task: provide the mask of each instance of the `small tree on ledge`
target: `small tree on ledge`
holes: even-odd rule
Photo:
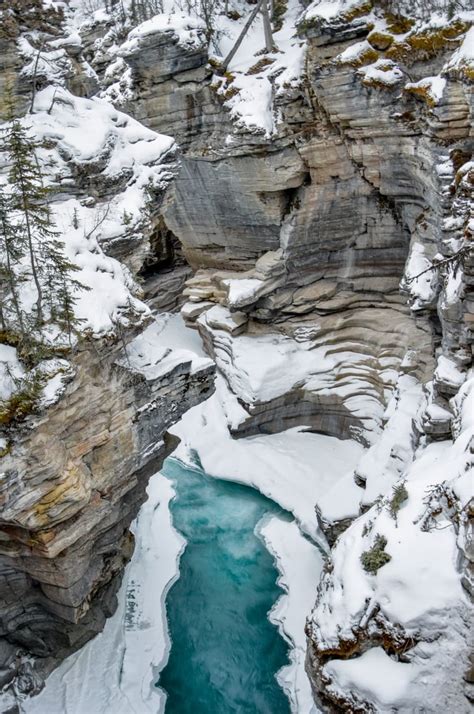
[[[52,190],[45,185],[36,153],[39,143],[18,119],[13,119],[3,130],[3,135],[0,140],[0,150],[6,153],[11,163],[8,178],[10,184],[0,200],[0,233],[5,260],[4,271],[7,277],[13,310],[23,338],[32,330],[38,333],[41,342],[41,331],[47,318],[68,334],[70,345],[72,332],[79,322],[74,313],[75,293],[86,288],[72,276],[79,269],[65,256],[64,245],[55,226],[49,201]],[[27,319],[21,308],[18,292],[19,282],[26,279],[32,280],[36,295],[34,314]]]

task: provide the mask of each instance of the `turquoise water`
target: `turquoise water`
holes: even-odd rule
[[[278,576],[271,556],[254,532],[255,526],[266,513],[282,513],[277,506],[253,489],[230,482],[211,478],[198,469],[190,469],[174,459],[167,459],[162,472],[175,484],[177,495],[171,506],[174,525],[184,536],[188,542],[180,563],[180,577],[170,590],[167,599],[167,615],[172,645],[169,660],[157,683],[168,694],[165,714],[289,714],[289,702],[275,679],[276,672],[287,663],[287,646],[275,627],[268,621],[268,612],[283,591],[275,584]]]

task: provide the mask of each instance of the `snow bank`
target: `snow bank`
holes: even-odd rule
[[[449,386],[455,393],[461,387],[465,379],[465,374],[461,372],[457,365],[450,359],[440,354],[437,361],[437,367],[434,374],[435,381]]]
[[[432,261],[426,254],[425,246],[417,240],[413,240],[405,268],[401,286],[410,295],[410,306],[412,310],[420,310],[433,303],[437,295],[438,279],[437,272],[431,269],[432,265]]]
[[[405,77],[403,72],[395,63],[390,60],[385,59],[381,59],[372,64],[360,68],[357,73],[363,77],[363,82],[370,86],[375,85],[375,86],[382,85],[390,88],[398,85]]]
[[[267,548],[274,557],[280,574],[278,583],[286,592],[281,596],[270,612],[270,620],[279,626],[280,632],[291,642],[290,663],[278,673],[278,681],[290,698],[292,713],[297,714],[315,714],[316,710],[313,699],[310,684],[305,671],[306,639],[304,628],[306,617],[313,603],[315,591],[322,571],[323,559],[318,549],[302,535],[295,522],[290,522],[277,517],[272,517],[261,525],[259,531]]]
[[[369,650],[356,659],[332,661],[324,667],[325,672],[331,679],[333,684],[328,688],[336,692],[341,689],[350,692],[355,688],[367,699],[378,702],[377,712],[383,713],[393,712],[393,702],[402,703],[405,694],[410,684],[414,682],[420,671],[418,666],[408,663],[397,662],[390,658],[380,646]]]
[[[201,19],[190,16],[184,13],[163,13],[158,14],[134,28],[129,34],[127,40],[121,47],[121,51],[126,54],[139,48],[141,41],[148,36],[160,32],[171,32],[176,38],[178,44],[184,48],[200,48],[206,43],[205,24]]]
[[[344,13],[354,9],[364,4],[363,0],[314,0],[308,7],[304,16],[307,20],[316,18],[320,18],[324,20],[330,20],[335,18],[342,13]]]
[[[305,432],[303,428],[290,429],[281,433],[235,440],[230,436],[229,426],[239,421],[244,412],[219,374],[216,383],[216,393],[203,404],[191,409],[171,431],[182,439],[176,454],[182,461],[189,461],[192,450],[198,454],[204,469],[207,474],[252,486],[294,515],[303,531],[316,539],[320,538],[315,510],[315,505],[325,492],[354,468],[363,451],[362,446],[351,440],[342,441],[333,437]],[[358,507],[359,489],[350,505],[353,513]]]
[[[405,90],[414,92],[415,93],[420,90],[425,93],[428,98],[433,105],[437,104],[442,100],[447,81],[446,79],[438,75],[434,76],[426,77],[416,82],[410,82],[405,85]]]
[[[179,341],[179,333],[176,329],[176,323],[179,317],[164,314],[157,316],[155,321],[126,346],[126,356],[120,360],[119,364],[143,375],[148,380],[153,380],[181,365],[185,366],[190,365],[192,374],[208,367],[213,364],[212,360],[197,355],[195,351],[189,349],[184,340]],[[171,341],[174,347],[169,346]]]
[[[410,375],[402,375],[384,414],[384,429],[379,438],[362,457],[357,466],[356,471],[357,478],[364,482],[365,487],[362,499],[363,505],[372,505],[378,497],[385,494],[397,481],[413,459],[418,442],[417,425],[419,429],[419,415],[425,403],[425,399],[422,384]]]
[[[223,284],[227,286],[228,290],[227,300],[230,307],[237,308],[255,302],[258,291],[264,284],[263,280],[251,278],[245,279],[229,279],[223,280]]]

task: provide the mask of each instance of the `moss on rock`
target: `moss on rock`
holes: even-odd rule
[[[394,37],[390,34],[378,31],[371,31],[367,37],[367,41],[377,50],[383,51],[389,48],[394,41]]]
[[[469,23],[458,20],[444,27],[435,29],[431,29],[416,33],[411,34],[402,41],[399,42],[395,41],[386,52],[387,57],[396,61],[404,61],[408,63],[412,63],[416,61],[426,61],[431,59],[441,52],[447,49],[454,49],[453,40],[460,39],[469,28]]]

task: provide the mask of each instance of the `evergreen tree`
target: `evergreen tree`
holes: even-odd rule
[[[81,321],[75,317],[74,307],[76,300],[74,293],[87,288],[73,277],[74,272],[78,271],[78,267],[67,258],[64,251],[64,244],[56,234],[40,246],[46,292],[51,318],[61,329],[67,332],[70,344],[73,330]]]
[[[8,198],[4,190],[0,195],[0,238],[4,262],[0,269],[3,278],[8,286],[12,305],[20,330],[22,337],[25,333],[25,327],[23,313],[20,306],[17,289],[19,275],[15,273],[14,267],[24,256],[24,252],[22,249],[22,243],[19,237],[19,228],[10,221],[10,207]],[[4,299],[2,307],[1,314],[2,330],[7,330],[7,320],[5,308],[9,308]]]
[[[48,191],[44,186],[39,168],[35,158],[37,143],[18,119],[13,119],[4,131],[1,148],[7,153],[11,161],[11,166],[8,177],[12,188],[11,195],[11,206],[13,210],[19,211],[23,220],[23,226],[17,237],[17,245],[22,247],[25,242],[29,258],[31,273],[37,291],[36,310],[36,326],[41,327],[43,320],[43,292],[40,279],[40,271],[38,261],[38,244],[49,239],[53,234],[48,203]]]
[[[44,183],[41,169],[36,153],[39,144],[18,119],[13,119],[3,131],[0,149],[6,152],[11,162],[9,174],[10,190],[8,205],[0,203],[0,228],[6,248],[7,273],[10,277],[10,290],[23,334],[31,329],[40,331],[45,319],[45,307],[49,312],[49,318],[67,332],[71,343],[71,334],[78,321],[74,316],[75,292],[85,287],[72,276],[78,268],[65,256],[64,245],[55,226],[49,202],[50,190]],[[35,320],[32,325],[25,326],[25,317],[19,304],[14,273],[7,265],[25,258],[28,265],[29,277],[33,280],[36,290]],[[13,212],[21,220],[13,225],[8,218],[9,212]]]

